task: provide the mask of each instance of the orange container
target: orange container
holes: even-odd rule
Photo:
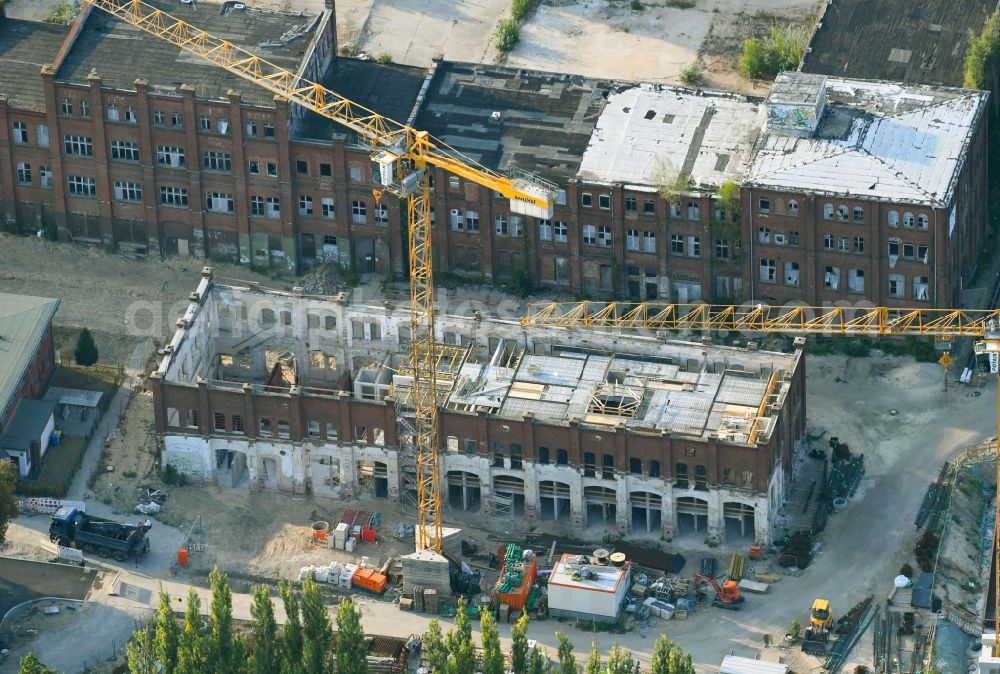
[[[326,542],[327,540],[329,529],[329,523],[325,521],[318,521],[313,523],[312,528],[312,535],[314,539],[319,542]]]
[[[523,609],[527,601],[528,596],[535,582],[537,573],[537,559],[533,558],[526,566],[522,576],[522,580],[520,586],[512,592],[505,593],[497,592],[496,595],[500,603],[508,605],[513,610],[519,610]],[[498,580],[498,587],[501,580]]]
[[[184,548],[180,548],[177,552],[177,559],[178,563],[182,566],[187,566],[189,562],[189,553],[188,549]]]
[[[352,577],[352,584],[362,589],[380,594],[385,591],[387,583],[386,577],[370,569],[359,568]]]

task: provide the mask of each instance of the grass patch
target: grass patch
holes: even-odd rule
[[[774,79],[779,72],[797,69],[808,41],[808,35],[805,30],[789,26],[780,27],[775,25],[771,27],[768,36],[762,39],[749,38],[744,41],[739,61],[741,73],[749,79]]]
[[[390,64],[393,62],[393,58],[391,54],[385,52],[378,55],[377,60],[380,64]]]
[[[60,24],[70,24],[80,9],[82,4],[80,0],[74,0],[71,2],[64,0],[51,10],[45,18],[45,22]]]
[[[696,6],[696,0],[667,0],[665,4],[668,7],[682,9],[688,9],[692,8]]]
[[[36,480],[19,480],[16,487],[18,494],[29,496],[43,496],[55,498],[63,498],[67,493],[74,476],[80,467],[88,442],[85,438],[68,436],[64,436],[59,446],[50,446],[44,458],[42,469]]]
[[[500,21],[495,32],[495,37],[498,50],[502,53],[506,53],[512,50],[519,40],[519,29],[518,22],[512,18],[508,18]]]
[[[519,23],[526,19],[536,7],[538,3],[538,0],[513,0],[511,14],[513,20]],[[638,0],[633,0],[634,2]]]

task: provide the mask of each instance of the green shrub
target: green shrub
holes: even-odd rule
[[[182,486],[186,484],[187,480],[187,476],[176,469],[176,467],[171,464],[167,464],[163,467],[162,474],[162,478],[165,484],[172,486]]]
[[[502,54],[511,51],[517,43],[519,39],[519,31],[518,22],[511,18],[501,20],[496,29],[495,36],[497,47]]]
[[[633,11],[641,11],[645,8],[640,0],[631,0],[630,5],[630,9]]]
[[[979,35],[970,32],[969,37],[970,43],[964,60],[964,84],[965,88],[981,89],[988,86],[987,76],[989,61],[994,58],[1000,46],[1000,12],[995,12],[987,18]]]
[[[694,86],[700,84],[703,78],[703,69],[701,63],[698,61],[694,61],[680,71],[679,78],[682,83],[689,86]]]
[[[389,64],[393,62],[393,58],[391,54],[385,52],[378,55],[377,60],[380,64]]]
[[[740,59],[740,68],[743,75],[750,79],[773,79],[780,71],[795,70],[802,58],[808,37],[804,31],[791,27],[772,26],[769,35],[763,39],[749,38],[744,41]]]

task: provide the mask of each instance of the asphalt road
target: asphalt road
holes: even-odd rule
[[[97,570],[61,564],[56,564],[0,557],[0,619],[13,607],[25,601],[48,596],[81,600],[86,597],[97,575]]]

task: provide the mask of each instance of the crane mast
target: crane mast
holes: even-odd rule
[[[377,198],[385,191],[407,201],[409,266],[411,297],[411,353],[413,378],[412,397],[414,412],[417,500],[416,548],[441,552],[443,522],[440,466],[439,409],[437,378],[438,346],[435,340],[432,224],[430,218],[430,182],[428,170],[431,165],[487,187],[510,199],[511,212],[543,218],[551,218],[557,190],[554,184],[517,169],[506,175],[483,166],[432,136],[379,114],[323,86],[284,69],[228,41],[212,35],[139,0],[87,0],[92,5],[125,22],[298,105],[352,130],[371,150]]]

